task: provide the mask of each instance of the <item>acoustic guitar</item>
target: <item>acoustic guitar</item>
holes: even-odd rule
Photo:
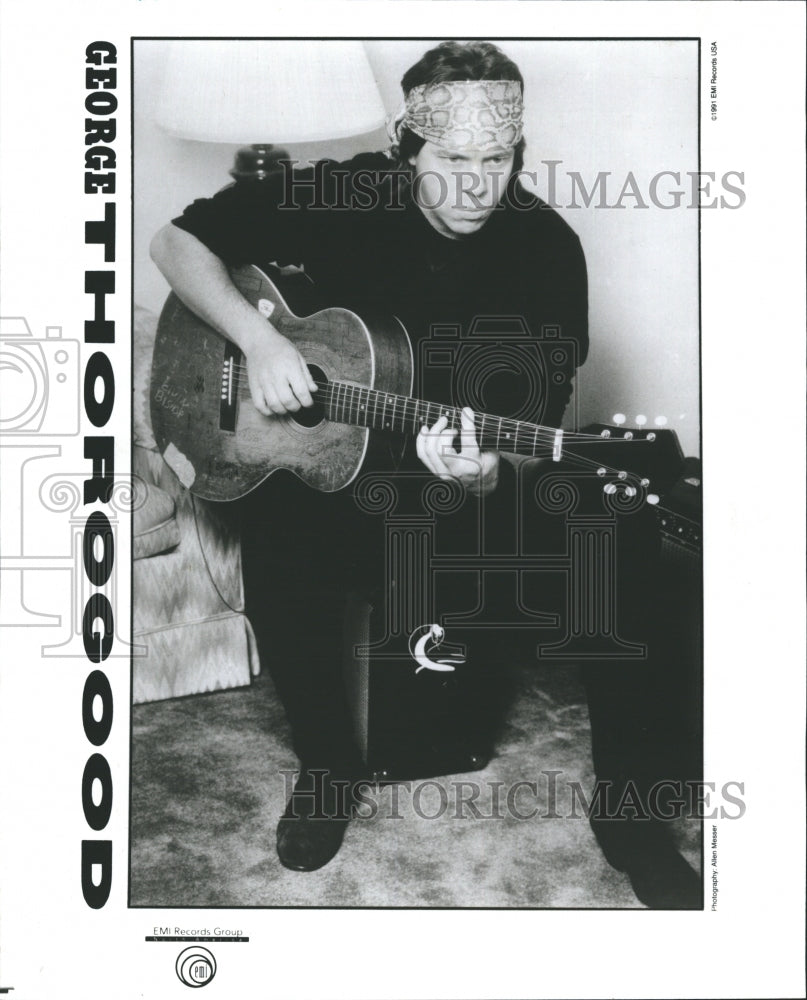
[[[317,490],[333,492],[351,483],[377,448],[388,450],[390,433],[417,435],[422,425],[431,426],[444,414],[452,427],[460,428],[460,409],[413,398],[413,351],[404,326],[394,317],[363,318],[344,308],[329,308],[301,318],[293,313],[273,281],[257,267],[231,269],[231,279],[245,298],[300,350],[319,388],[312,394],[315,405],[292,415],[262,415],[251,401],[243,355],[237,347],[194,314],[172,292],[160,315],[153,357],[151,383],[151,420],[159,450],[182,484],[198,497],[215,501],[234,500],[250,492],[275,471],[287,468]],[[576,433],[483,413],[474,414],[480,449],[569,460],[594,468],[605,480],[604,489],[647,490],[648,480],[602,461],[608,450],[603,445],[629,444],[650,446],[662,432],[619,430],[600,426],[595,433]],[[630,467],[648,467],[639,454]]]

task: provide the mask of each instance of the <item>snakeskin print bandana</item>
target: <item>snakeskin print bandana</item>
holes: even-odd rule
[[[396,143],[400,140],[401,130],[406,127],[421,137],[442,147],[456,149],[474,148],[483,151],[497,147],[508,149],[514,147],[521,139],[523,111],[521,84],[515,81],[483,81],[454,81],[414,87],[407,96],[404,105],[391,121],[389,131],[391,140]]]

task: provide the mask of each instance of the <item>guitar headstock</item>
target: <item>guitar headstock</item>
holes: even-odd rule
[[[629,427],[625,414],[618,413],[613,416],[613,424],[590,424],[583,429],[584,434],[597,436],[601,441],[592,445],[592,453],[602,462],[595,472],[604,480],[603,489],[606,494],[612,495],[622,491],[627,498],[634,498],[640,489],[646,492],[646,502],[653,504],[658,503],[660,495],[669,490],[678,477],[684,458],[677,436],[674,431],[666,427],[667,419],[659,415],[651,422],[642,413],[635,418],[634,427]]]

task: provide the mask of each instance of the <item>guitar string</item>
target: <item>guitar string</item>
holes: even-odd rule
[[[436,408],[448,412],[457,422],[461,408],[424,400],[420,400],[351,383],[337,382],[318,383],[317,394],[323,395],[322,404],[334,407],[345,416],[358,417],[365,413],[370,402],[369,395],[366,405],[355,399],[355,391],[371,393],[378,397],[385,397],[384,410],[392,403],[391,424],[413,423],[412,433],[417,433],[413,424],[420,423],[418,410],[425,410],[428,419],[430,409]],[[539,435],[544,437],[548,446],[554,443],[557,430],[525,421],[483,413],[476,413],[479,429],[499,443],[502,434],[509,438],[533,436],[537,440]],[[564,443],[585,443],[624,442],[632,439],[604,437],[598,434],[588,434],[565,430],[563,436]],[[249,387],[241,383],[236,387],[239,398],[251,398]],[[350,390],[351,399],[347,402],[338,398],[344,387]],[[498,422],[498,430],[492,431],[484,427],[485,420]],[[373,422],[367,425],[374,429],[384,429],[375,427],[375,422],[378,418],[377,405],[372,403],[374,410]],[[246,372],[245,366],[238,366],[242,372]],[[637,438],[634,442],[642,442],[645,438]]]
[[[597,468],[599,477],[620,480],[626,487],[638,483],[644,487],[650,486],[640,474],[610,467],[598,460],[584,455],[565,452],[563,456],[567,464],[592,469]],[[616,438],[605,438],[595,434],[580,434],[564,431],[564,441],[572,440],[576,444],[615,443],[624,439]],[[481,426],[478,441],[480,450],[503,451],[500,435],[487,431]],[[542,428],[535,424],[526,425],[544,432],[554,441],[555,428]],[[521,451],[522,456],[530,453],[535,457],[539,457],[538,441],[535,437],[531,452]],[[550,440],[541,439],[544,455],[548,454],[550,447]],[[512,434],[512,443],[517,447],[517,434]],[[531,431],[530,436],[522,432],[522,439],[533,435]],[[380,429],[367,424],[369,430]],[[293,420],[294,414],[287,415]],[[248,398],[247,392],[241,396]],[[497,420],[506,418],[492,417]],[[426,405],[439,405],[435,403]],[[397,397],[403,399],[407,397]]]
[[[364,404],[354,400],[349,402],[339,398],[339,387],[326,391],[322,389],[315,399],[330,410],[329,417],[337,422],[350,423],[376,430],[390,429],[416,435],[422,427],[437,419],[432,410],[439,410],[439,416],[449,415],[453,424],[460,425],[460,408],[427,401],[418,401],[378,391],[378,396],[386,396],[386,401],[378,408],[371,402]],[[512,444],[516,452],[531,439],[533,448],[540,446],[550,450],[554,445],[558,429],[483,413],[476,413],[475,426],[482,439],[496,450],[506,450],[504,444]],[[598,444],[611,440],[600,435],[563,431],[564,444]],[[239,398],[250,399],[252,394],[245,388],[238,393]],[[524,453],[532,453],[530,448]]]
[[[378,397],[385,397],[382,416],[383,423],[390,400],[393,404],[389,427],[400,422],[401,430],[407,430],[403,425],[412,421],[413,429],[418,421],[419,411],[424,409],[429,420],[432,407],[436,407],[450,414],[455,423],[459,423],[460,408],[411,398],[349,383],[317,383],[316,396],[324,396],[319,402],[341,412],[343,419],[347,414],[352,418],[367,417],[371,393]],[[540,435],[547,448],[555,441],[557,430],[528,422],[481,413],[477,415],[480,447],[485,448],[488,443],[493,450],[501,450],[501,436],[504,431],[509,443],[517,448],[520,434],[523,438],[533,437],[532,452],[536,452]],[[635,442],[647,441],[648,438],[604,437],[600,434],[584,434],[579,432],[563,431],[563,444]],[[251,398],[249,387],[244,381],[248,369],[245,363],[235,361],[236,354],[231,360],[230,373],[237,376],[236,396],[245,399]],[[582,455],[565,453],[566,462],[597,468],[600,474],[611,473],[624,481],[628,472],[606,469],[601,463]],[[356,389],[368,392],[366,404],[356,403],[353,397]],[[372,424],[365,421],[356,421],[374,430],[378,414],[376,400]],[[499,430],[494,434],[484,426],[487,419],[497,422]],[[338,397],[343,388],[352,390],[350,402]],[[647,485],[647,479],[641,479],[642,486]]]
[[[481,414],[478,426],[479,445],[482,450],[507,451],[504,445],[509,444],[514,454],[530,454],[537,456],[542,450],[545,454],[554,446],[556,428],[544,428],[539,425]],[[563,440],[565,445],[607,444],[626,443],[626,438],[611,438],[596,434],[584,434],[572,431],[564,431]],[[415,412],[406,411],[406,404],[396,411],[395,419],[390,419],[393,431],[398,429],[395,425],[400,420],[401,430],[405,432],[409,430],[404,424],[420,422],[416,421],[418,404],[414,401],[407,405],[415,406]],[[358,418],[365,413],[358,407],[347,406],[337,400],[335,405],[343,417],[349,416],[357,418],[354,423],[362,425]],[[585,463],[592,467],[601,467],[610,474],[617,475],[622,471],[604,466],[598,459],[584,458]],[[485,418],[499,422],[499,428],[493,431],[485,426]],[[380,430],[375,425],[375,419],[363,424],[372,430]],[[650,443],[642,438],[635,438],[634,443]],[[451,407],[453,417],[458,417],[458,409]],[[240,394],[242,398],[250,398],[247,390]],[[324,406],[333,402],[333,398],[324,400]],[[440,405],[436,403],[423,403],[427,407]],[[530,437],[532,441],[530,447],[526,447]],[[416,434],[417,430],[413,427],[410,433]],[[567,451],[565,457],[570,458]],[[406,397],[396,397],[402,400]],[[509,424],[510,430],[505,430]]]
[[[315,381],[318,387],[314,394],[322,405],[339,412],[343,420],[376,429],[378,399],[383,399],[381,419],[383,424],[388,406],[392,401],[392,412],[386,428],[397,430],[396,423],[403,432],[417,433],[417,424],[424,425],[421,411],[425,409],[425,420],[430,421],[432,407],[442,410],[441,416],[448,414],[456,424],[460,424],[460,408],[405,396],[346,382]],[[521,454],[538,455],[540,450],[547,451],[554,446],[558,429],[482,413],[477,415],[478,445],[483,450],[508,450],[501,445],[508,443],[514,453],[519,453],[519,435],[521,438]],[[602,462],[582,455],[573,455],[566,451],[564,456],[568,462],[597,469],[600,476],[610,475],[626,483],[628,476],[643,486],[648,485],[645,477],[604,466]],[[564,431],[563,440],[565,444],[595,444],[629,442],[641,443],[645,438],[621,437],[613,438],[595,434]],[[249,387],[240,377],[235,387],[238,398],[252,398]],[[243,377],[247,372],[247,365],[233,361],[230,372]],[[365,419],[369,416],[370,394],[374,397],[372,421]],[[486,420],[496,423],[495,431],[485,427]],[[361,402],[361,391],[367,392],[366,403]],[[524,448],[531,437],[533,442],[529,448]],[[359,401],[354,397],[358,389]],[[411,422],[411,430],[405,426]]]

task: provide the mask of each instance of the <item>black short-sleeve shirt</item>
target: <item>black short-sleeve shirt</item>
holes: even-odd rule
[[[588,351],[586,265],[579,239],[559,214],[526,190],[514,176],[497,208],[479,232],[459,240],[445,237],[430,224],[412,197],[411,186],[384,154],[363,154],[344,164],[326,160],[304,170],[287,170],[265,181],[239,182],[189,206],[173,223],[196,237],[227,264],[301,264],[317,288],[318,304],[392,313],[402,321],[412,339],[416,366],[416,396],[557,427],[571,395],[571,378]]]

